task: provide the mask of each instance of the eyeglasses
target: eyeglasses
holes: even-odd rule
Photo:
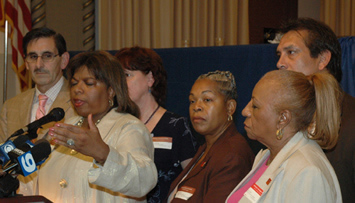
[[[55,57],[59,55],[59,54],[50,53],[50,52],[48,53],[43,53],[41,56],[36,54],[30,54],[25,57],[25,60],[29,63],[33,63],[37,62],[38,57],[41,57],[42,61],[45,62],[49,62],[53,61]]]

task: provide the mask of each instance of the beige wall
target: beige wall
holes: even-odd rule
[[[83,45],[83,33],[82,18],[84,14],[82,8],[82,0],[46,0],[46,22],[47,26],[62,34],[66,40],[68,50],[84,50]]]
[[[298,0],[298,17],[308,17],[312,18],[316,20],[320,20],[320,12],[321,0]]]

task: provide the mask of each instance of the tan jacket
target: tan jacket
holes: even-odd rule
[[[32,88],[10,99],[5,102],[1,111],[0,120],[0,143],[5,141],[8,137],[16,131],[22,128],[30,123],[30,119],[32,104],[35,93],[35,88]],[[63,108],[65,112],[65,117],[59,122],[63,122],[67,119],[75,115],[76,115],[75,111],[70,101],[70,94],[69,90],[68,81],[64,79],[64,83],[56,99],[53,103],[50,110],[57,107]],[[54,122],[52,122],[42,126],[44,128],[39,131],[38,140],[47,132],[49,127],[53,126]]]

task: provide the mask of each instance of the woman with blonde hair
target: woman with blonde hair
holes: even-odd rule
[[[334,77],[327,73],[317,73],[309,76],[296,72],[284,70],[278,70],[267,73],[256,85],[253,91],[252,98],[242,112],[246,118],[244,124],[249,138],[257,140],[266,146],[267,150],[261,150],[256,157],[252,169],[246,177],[240,182],[229,196],[226,202],[323,202],[342,202],[339,184],[335,172],[321,149],[331,149],[336,145],[340,123],[340,110],[338,101],[342,94]]]

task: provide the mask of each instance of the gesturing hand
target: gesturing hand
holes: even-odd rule
[[[88,127],[90,128],[85,128],[68,124],[62,123],[56,123],[53,127],[49,129],[49,135],[53,138],[55,143],[61,145],[74,149],[79,152],[85,155],[93,157],[96,161],[102,164],[105,162],[107,157],[109,153],[109,147],[102,139],[97,127],[94,123],[92,119],[92,114],[89,114],[88,118]]]

